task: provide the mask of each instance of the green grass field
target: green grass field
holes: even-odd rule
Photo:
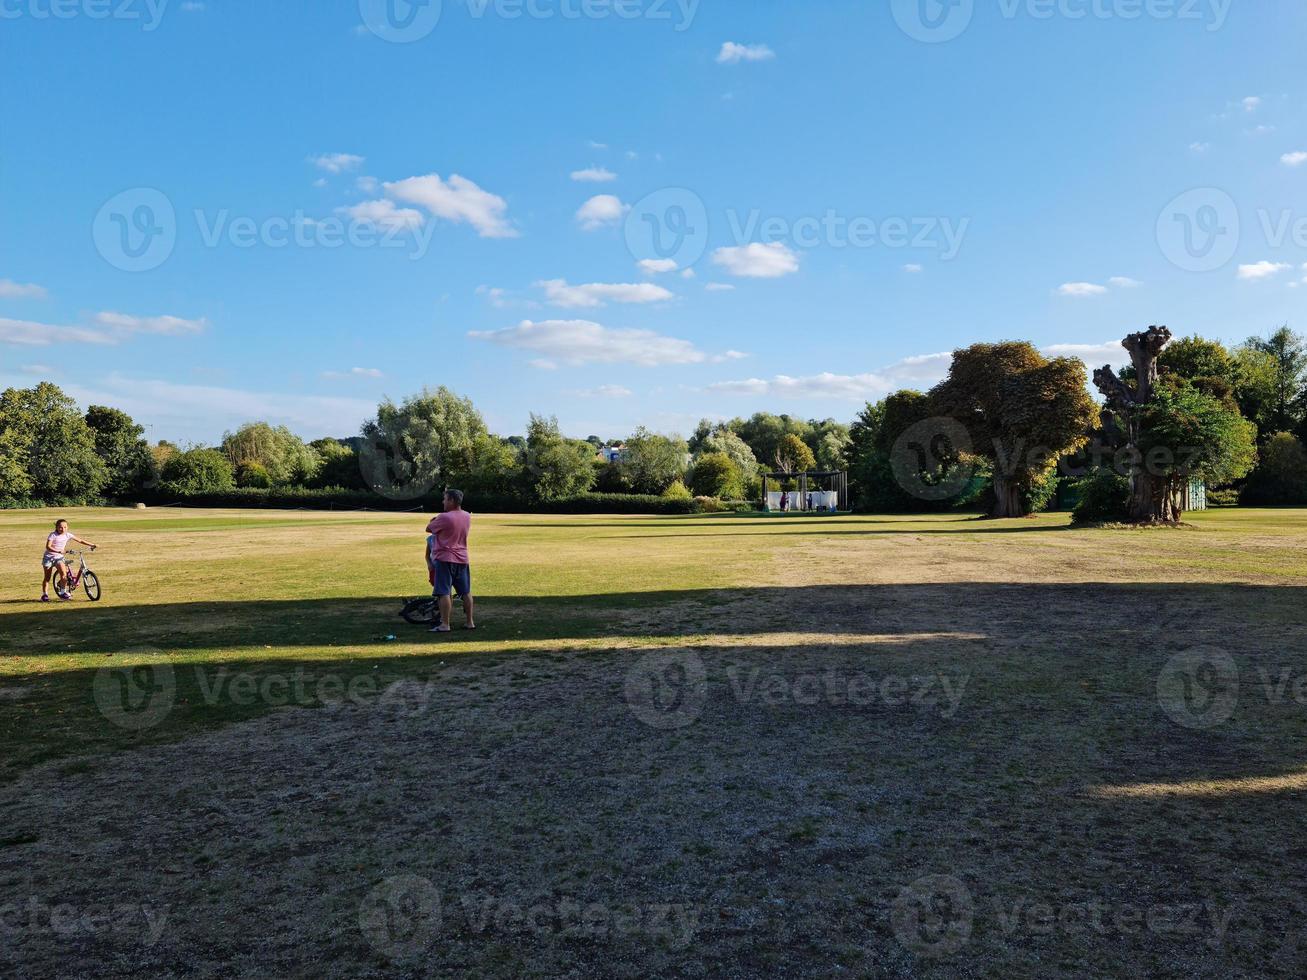
[[[477,516],[472,545],[480,630],[434,636],[397,618],[401,598],[424,592],[421,514],[152,510],[64,511],[76,533],[97,542],[103,601],[38,604],[41,546],[55,512],[0,511],[0,895],[75,909],[124,908],[121,928],[69,930],[29,923],[0,944],[0,963],[31,975],[578,975],[1031,975],[1140,971],[1173,976],[1300,975],[1307,953],[1303,922],[1307,771],[1307,510],[1214,510],[1172,530],[1072,530],[1064,514],[997,522],[956,515],[805,518]]]

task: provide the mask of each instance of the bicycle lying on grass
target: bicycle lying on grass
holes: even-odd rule
[[[98,601],[101,597],[101,589],[98,577],[87,565],[84,550],[67,551],[63,560],[64,568],[64,592],[69,595],[81,584],[88,598],[92,601]],[[74,570],[74,563],[78,567]]]

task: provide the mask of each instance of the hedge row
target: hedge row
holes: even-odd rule
[[[180,496],[154,493],[142,496],[143,502],[155,506],[176,506],[222,508],[312,509],[329,510],[333,509],[432,512],[440,508],[440,494],[431,494],[411,499],[393,499],[374,493],[333,488],[323,489],[286,488],[237,488],[228,491]],[[589,493],[570,498],[544,502],[533,502],[510,496],[471,493],[465,501],[469,511],[485,513],[539,513],[580,514],[593,513],[688,514],[715,511],[745,512],[754,508],[753,504],[741,501],[670,499],[659,496],[606,493]]]

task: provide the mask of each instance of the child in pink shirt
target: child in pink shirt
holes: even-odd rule
[[[49,602],[48,589],[52,576],[56,576],[56,593],[60,599],[67,600],[72,599],[68,590],[64,559],[67,546],[70,541],[81,544],[94,550],[96,545],[77,537],[68,530],[68,521],[61,519],[55,522],[54,532],[47,536],[42,562],[44,575],[40,602]]]

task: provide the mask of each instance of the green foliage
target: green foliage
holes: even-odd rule
[[[775,466],[776,454],[784,436],[792,434],[805,441],[811,436],[813,428],[810,423],[790,416],[759,412],[747,419],[735,419],[728,424],[728,428],[741,438],[750,448],[756,460],[766,467]]]
[[[758,479],[759,462],[749,444],[733,431],[724,425],[719,425],[711,430],[701,438],[697,438],[707,422],[701,422],[696,434],[696,440],[691,442],[690,451],[697,456],[710,453],[722,453],[733,461],[740,471],[742,482],[746,488]]]
[[[1307,504],[1307,450],[1298,438],[1288,432],[1279,432],[1270,437],[1260,455],[1260,461],[1244,487],[1240,501],[1249,504]]]
[[[106,470],[106,481],[102,489],[105,494],[115,497],[124,497],[136,493],[150,482],[155,475],[154,462],[148,445],[143,438],[144,429],[133,421],[129,415],[115,408],[93,405],[86,410],[85,421],[92,431],[95,449]]]
[[[524,471],[525,489],[528,496],[539,501],[548,501],[574,497],[589,490],[595,480],[594,449],[588,442],[567,439],[561,434],[556,417],[546,418],[532,414],[529,419]]]
[[[265,466],[257,461],[243,461],[236,466],[234,472],[234,478],[237,486],[243,488],[257,488],[266,489],[273,486],[274,482]]]
[[[42,382],[32,389],[8,389],[0,394],[0,445],[8,462],[0,465],[0,478],[5,495],[17,497],[29,495],[40,499],[77,498],[97,495],[110,476],[96,450],[95,435],[74,402],[54,384]]]
[[[1163,478],[1173,489],[1194,478],[1215,485],[1230,483],[1247,475],[1256,460],[1255,427],[1230,406],[1183,381],[1163,378],[1154,390],[1153,398],[1141,409],[1138,447],[1145,472]]]
[[[1233,507],[1238,505],[1240,501],[1240,491],[1235,488],[1217,488],[1206,490],[1206,502],[1209,508],[1216,507]]]
[[[304,485],[312,481],[322,464],[317,452],[284,426],[272,426],[265,422],[252,422],[242,426],[234,433],[226,433],[221,447],[234,469],[239,470],[243,464],[255,464],[265,472],[274,486]]]
[[[362,476],[359,459],[354,449],[335,439],[325,438],[312,441],[309,446],[316,454],[320,462],[320,466],[315,476],[308,482],[309,486],[316,488],[336,487],[354,490],[366,489]]]
[[[739,466],[724,452],[706,452],[695,459],[690,475],[690,485],[696,496],[724,499],[741,499],[744,495],[744,480]]]
[[[1075,481],[1073,489],[1079,498],[1072,511],[1073,524],[1122,522],[1127,519],[1130,490],[1129,479],[1107,467],[1096,467],[1085,476]]]
[[[1084,366],[1079,360],[1068,358],[1045,359],[1029,342],[1006,342],[995,344],[978,344],[954,352],[948,377],[930,393],[934,409],[967,427],[974,454],[992,465],[996,502],[994,516],[1018,516],[1039,493],[1035,486],[1058,458],[1084,445],[1099,413],[1088,392]]]
[[[167,493],[178,496],[229,491],[234,487],[233,468],[225,454],[216,449],[197,447],[172,455],[165,464],[161,473],[162,487]]]
[[[670,484],[661,494],[662,498],[669,500],[693,500],[693,495],[681,480],[677,479]]]
[[[451,474],[466,473],[469,468],[469,457],[479,438],[488,434],[484,420],[469,399],[460,397],[442,385],[433,392],[426,389],[397,405],[388,399],[378,406],[377,415],[362,426],[363,447],[360,461],[365,483],[370,487],[399,486],[431,487],[445,485]]]
[[[632,492],[639,494],[660,494],[676,481],[681,480],[686,469],[687,444],[683,441],[656,434],[641,426],[625,443],[625,448],[618,466],[624,483]]]
[[[816,464],[815,456],[807,444],[795,433],[788,433],[782,436],[775,451],[774,460],[777,470],[786,473],[795,473],[814,469]]]
[[[1253,337],[1246,342],[1245,347],[1269,356],[1271,364],[1268,398],[1258,420],[1268,432],[1291,431],[1304,419],[1304,385],[1307,380],[1307,341],[1285,325],[1265,338]]]

